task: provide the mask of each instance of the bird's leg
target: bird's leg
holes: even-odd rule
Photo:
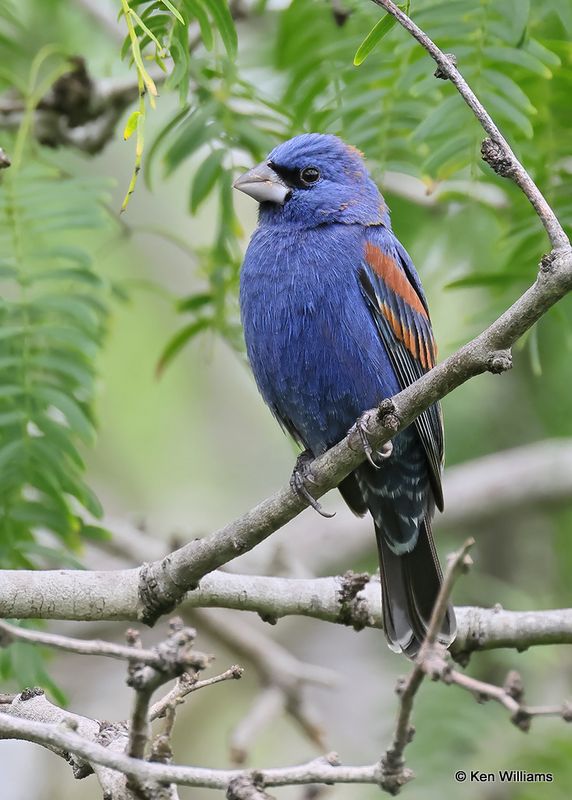
[[[357,421],[355,425],[360,438],[367,461],[376,469],[380,469],[381,465],[374,460],[374,451],[369,441],[368,436],[370,433],[365,416],[361,416]],[[388,459],[392,455],[393,449],[392,441],[388,441],[382,445],[381,449],[375,451],[375,455],[383,461]]]
[[[311,469],[311,464],[313,460],[313,456],[309,450],[304,450],[297,458],[295,466],[290,479],[290,487],[296,494],[308,502],[310,506],[322,516],[326,518],[331,518],[335,516],[335,512],[331,513],[324,511],[320,503],[311,495],[306,487],[306,481],[313,483],[314,481]]]

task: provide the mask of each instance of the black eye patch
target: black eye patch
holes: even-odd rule
[[[271,161],[267,165],[282,178],[285,184],[292,188],[307,189],[320,178],[320,173],[318,169],[312,166],[301,169],[285,167],[277,164]]]

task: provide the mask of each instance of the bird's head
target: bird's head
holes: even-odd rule
[[[382,197],[369,175],[360,152],[334,135],[302,134],[279,145],[271,152],[266,160],[238,178],[233,186],[260,202],[260,224],[273,224],[287,222],[297,227],[308,228],[331,222],[368,225],[389,224],[388,212]]]

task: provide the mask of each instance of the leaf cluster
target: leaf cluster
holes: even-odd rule
[[[230,187],[237,172],[260,159],[279,141],[304,131],[332,132],[364,150],[375,177],[382,182],[386,171],[414,176],[425,183],[428,194],[440,188],[444,204],[474,205],[479,202],[466,187],[471,184],[499,185],[500,181],[480,159],[481,129],[452,85],[434,78],[434,64],[419,46],[375,6],[360,0],[346,0],[347,14],[340,23],[329,3],[294,0],[281,9],[265,12],[263,23],[255,10],[245,23],[244,46],[235,62],[229,49],[221,53],[198,47],[191,64],[192,86],[188,105],[166,121],[149,150],[146,168],[149,179],[159,154],[166,178],[189,160],[193,168],[189,193],[189,211],[195,215],[210,196],[216,196],[218,219],[211,249],[199,255],[208,289],[177,304],[190,320],[166,347],[162,367],[194,336],[210,327],[237,344],[235,290],[240,257],[239,230],[230,198]],[[415,21],[447,52],[453,53],[466,77],[569,226],[571,222],[569,144],[572,67],[572,20],[566,0],[509,0],[500,4],[487,0],[415,0],[409,9]],[[513,284],[531,280],[545,245],[542,231],[521,196],[505,185],[501,187],[511,195],[502,214],[497,261],[456,277],[450,287],[484,286],[498,298]]]
[[[93,410],[96,359],[104,340],[107,312],[107,289],[94,268],[92,253],[78,242],[78,232],[100,228],[107,223],[102,201],[106,191],[102,182],[66,177],[51,168],[35,165],[5,172],[0,190],[0,278],[2,285],[0,309],[0,563],[6,567],[30,567],[37,563],[59,563],[63,558],[78,563],[70,554],[78,550],[82,535],[102,536],[100,528],[85,521],[88,517],[100,518],[101,506],[83,478],[84,463],[79,446],[93,444],[95,433]],[[49,540],[37,535],[51,533]]]

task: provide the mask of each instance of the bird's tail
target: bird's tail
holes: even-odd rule
[[[379,555],[382,598],[382,610],[384,629],[392,650],[405,653],[409,658],[415,658],[425,637],[434,604],[442,582],[442,575],[433,540],[430,522],[425,519],[419,530],[418,541],[412,551],[398,556],[391,550],[381,529],[376,524],[376,535]],[[453,609],[450,605],[442,623],[438,639],[448,646],[453,640],[456,633],[456,623]]]

